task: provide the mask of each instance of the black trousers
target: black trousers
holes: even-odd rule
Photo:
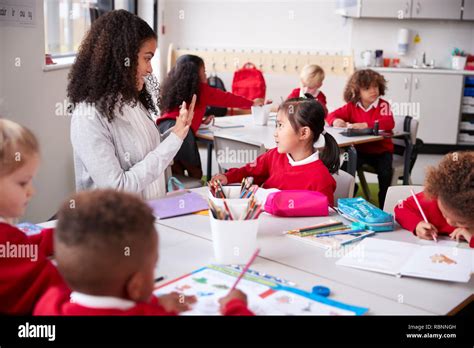
[[[373,154],[361,153],[359,150],[357,153],[357,169],[359,169],[363,164],[367,164],[374,168],[378,178],[379,184],[379,191],[378,195],[379,203],[379,207],[383,209],[385,199],[388,188],[391,183],[393,171],[392,166],[393,156],[391,152],[386,152],[379,154]]]

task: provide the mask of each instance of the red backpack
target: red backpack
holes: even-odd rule
[[[234,74],[232,85],[232,93],[246,98],[252,100],[259,98],[265,98],[266,90],[266,85],[265,80],[261,71],[257,69],[253,63],[247,62],[241,69],[237,70]]]

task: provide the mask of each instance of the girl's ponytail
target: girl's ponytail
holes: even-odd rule
[[[336,141],[333,136],[325,131],[323,131],[320,136],[324,135],[325,145],[320,151],[320,159],[328,169],[331,174],[337,173],[340,167],[340,150],[338,145]]]

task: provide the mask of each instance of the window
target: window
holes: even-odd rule
[[[91,23],[101,15],[116,8],[125,9],[136,14],[136,0],[44,0],[45,52],[47,56],[56,60],[64,58],[68,58],[73,59],[85,34],[90,27]],[[52,61],[47,59],[47,64],[54,64]]]

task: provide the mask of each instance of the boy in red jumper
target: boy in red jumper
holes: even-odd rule
[[[302,189],[318,191],[326,195],[331,206],[334,205],[334,192],[337,184],[331,174],[336,172],[339,168],[339,148],[334,138],[324,131],[324,109],[320,103],[310,98],[300,98],[286,100],[279,108],[277,115],[277,126],[274,135],[277,147],[258,157],[255,162],[250,163],[243,167],[230,169],[227,173],[216,175],[211,181],[220,180],[222,184],[241,182],[244,177],[250,176],[254,177],[254,183],[266,188],[276,188],[281,190]]]
[[[293,89],[291,93],[288,95],[287,99],[292,99],[302,97],[307,93],[311,94],[316,100],[320,102],[324,109],[327,116],[327,112],[328,114],[326,97],[320,89],[323,83],[325,76],[324,70],[320,66],[313,64],[304,66],[300,74],[301,83],[301,87]]]
[[[34,305],[41,295],[52,285],[65,285],[56,269],[47,258],[53,254],[53,238],[52,229],[44,230],[39,234],[28,236],[7,221],[22,217],[30,199],[34,193],[32,179],[36,174],[39,164],[39,146],[36,138],[29,130],[9,120],[0,119],[0,300],[0,314],[7,314],[24,315],[32,313]]]
[[[421,239],[434,239],[439,234],[449,234],[452,239],[465,239],[472,248],[474,246],[474,152],[455,152],[446,155],[437,168],[430,168],[425,180],[425,190],[416,195],[429,223],[425,223],[413,197],[409,197],[395,208],[395,218],[402,227],[412,232]]]
[[[158,260],[158,235],[154,226],[155,219],[149,206],[135,195],[111,190],[97,190],[78,193],[63,205],[58,214],[58,222],[55,233],[56,258],[59,270],[72,290],[72,293],[63,289],[51,288],[40,300],[35,308],[34,315],[175,315],[188,309],[190,304],[194,303],[196,298],[173,293],[158,298],[152,295],[154,284],[154,270]],[[247,309],[245,293],[235,290],[221,300],[221,312],[227,315],[249,315],[253,314]]]
[[[173,174],[184,175],[185,169],[190,177],[201,179],[202,175],[201,163],[195,137],[198,130],[202,123],[207,124],[212,123],[213,115],[203,119],[207,106],[226,107],[232,107],[248,109],[252,106],[258,106],[263,105],[263,99],[256,99],[253,101],[212,87],[207,84],[204,61],[200,57],[193,55],[185,55],[178,58],[176,64],[165,79],[161,87],[160,104],[161,117],[156,120],[162,133],[164,133],[174,126],[179,112],[179,108],[184,100],[188,105],[192,101],[193,94],[197,96],[193,119],[191,125],[191,130],[188,134],[174,160],[172,167]]]
[[[346,86],[344,93],[344,99],[347,104],[329,114],[327,118],[328,124],[335,127],[348,127],[356,129],[373,128],[376,120],[378,121],[380,130],[391,131],[395,126],[393,116],[388,102],[379,97],[385,95],[386,81],[382,75],[370,69],[356,71],[351,77]],[[387,190],[391,183],[393,171],[392,167],[393,153],[394,148],[392,140],[388,137],[378,142],[357,145],[357,168],[359,168],[364,164],[368,164],[375,168],[378,177],[379,185],[379,206],[383,207]]]

